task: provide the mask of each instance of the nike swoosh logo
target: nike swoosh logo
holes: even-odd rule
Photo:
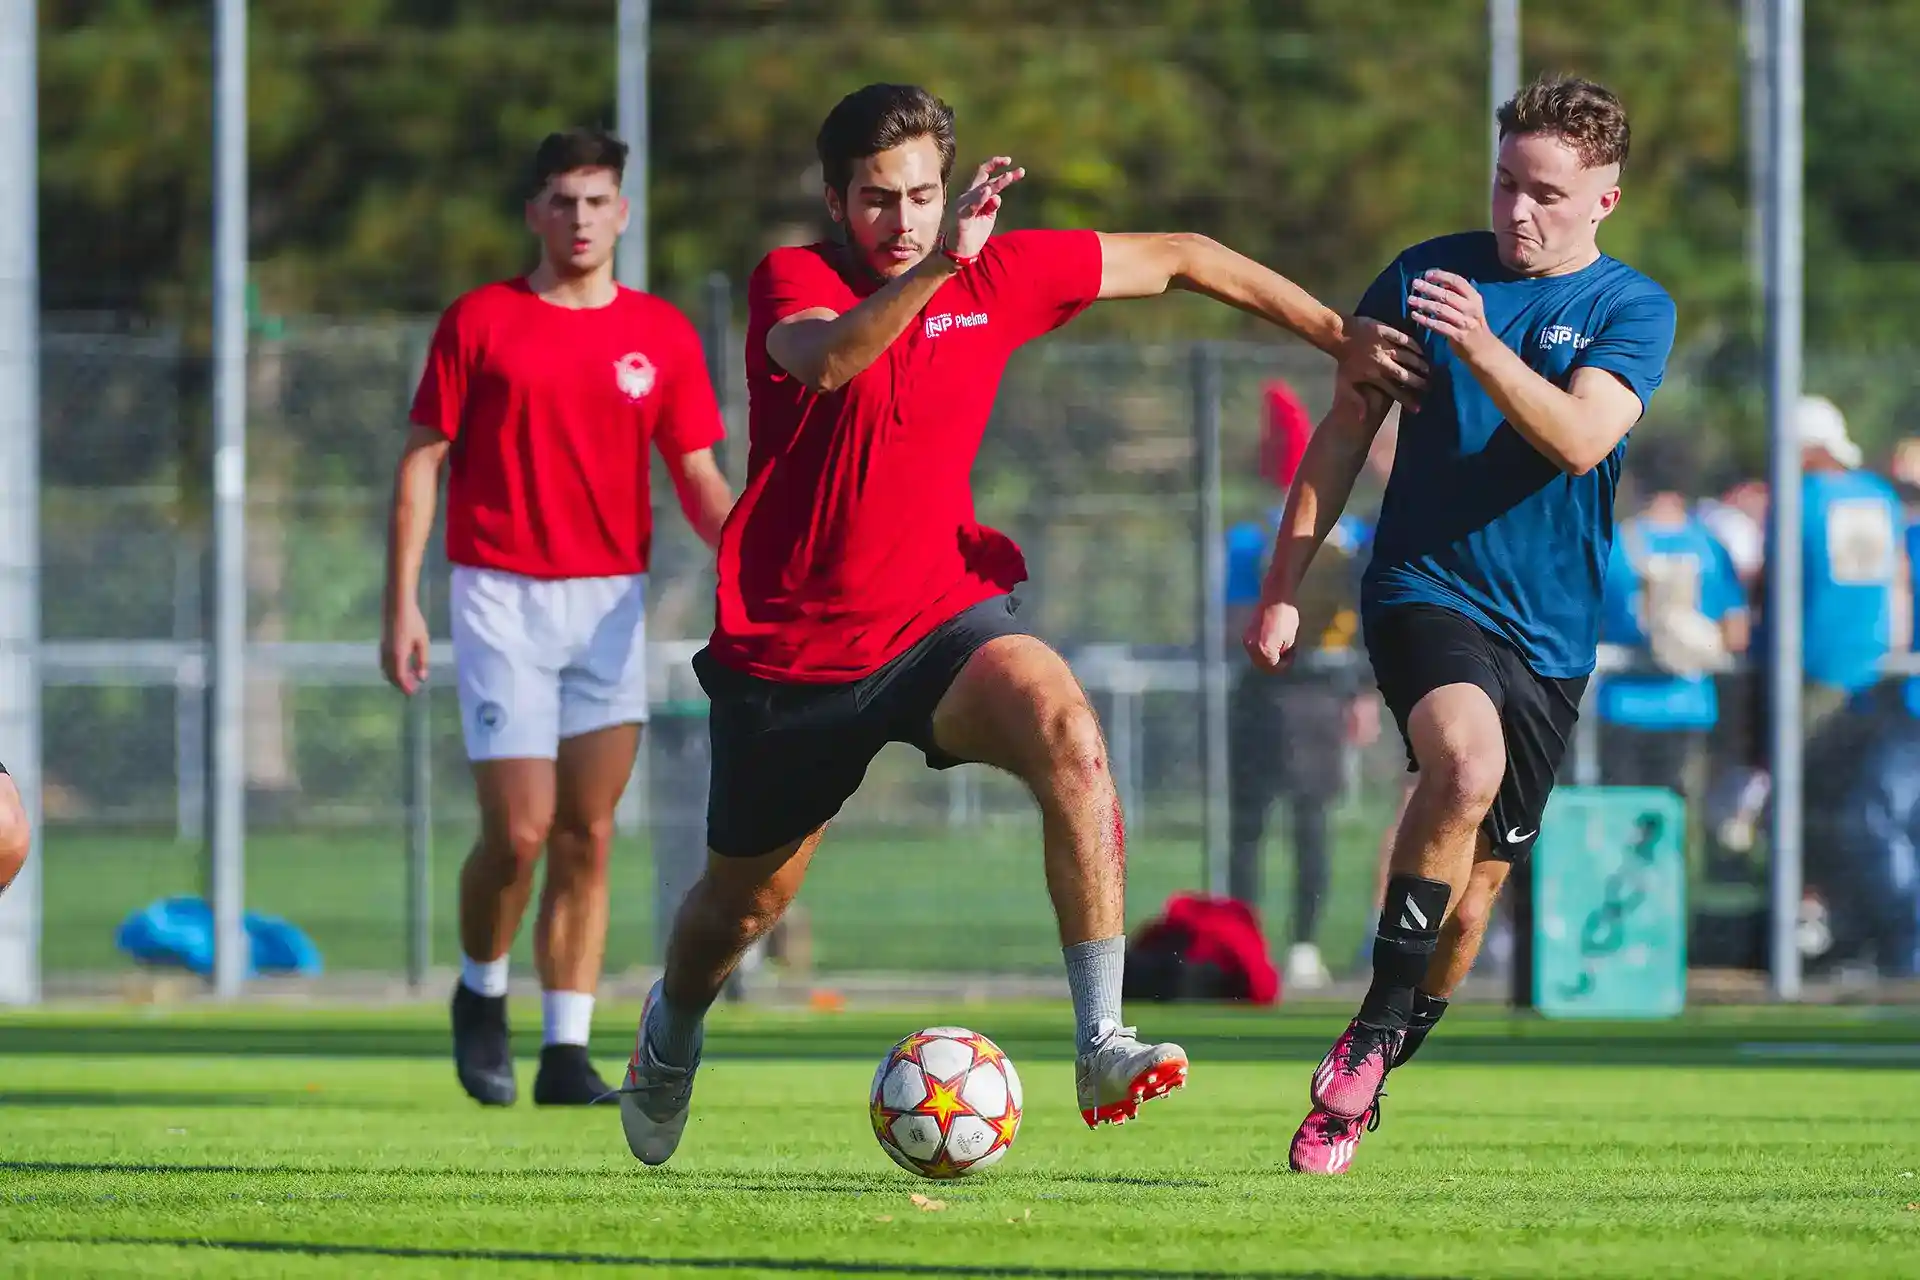
[[[1522,842],[1537,833],[1537,829],[1523,833],[1515,828],[1509,830],[1505,838],[1506,842],[1510,844],[1517,844]]]

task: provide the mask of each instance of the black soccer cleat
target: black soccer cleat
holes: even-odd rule
[[[542,1049],[533,1095],[537,1106],[586,1106],[615,1092],[594,1070],[585,1045],[551,1044]]]
[[[451,1006],[455,1066],[462,1087],[472,1098],[486,1106],[511,1106],[518,1097],[509,1036],[506,998],[482,996],[460,983],[455,988]]]

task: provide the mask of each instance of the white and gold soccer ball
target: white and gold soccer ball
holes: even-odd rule
[[[869,1101],[872,1128],[883,1150],[903,1168],[928,1179],[955,1179],[989,1168],[1003,1159],[1017,1135],[1022,1115],[1022,1085],[1013,1064],[989,1038],[961,1027],[934,1027],[909,1035],[888,1052],[874,1074]]]

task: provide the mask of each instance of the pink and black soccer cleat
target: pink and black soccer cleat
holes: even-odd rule
[[[1351,1165],[1362,1137],[1379,1126],[1380,1110],[1377,1098],[1359,1118],[1348,1118],[1337,1116],[1318,1108],[1309,1113],[1294,1135],[1290,1151],[1290,1168],[1296,1172],[1320,1175],[1344,1174]]]
[[[1406,1033],[1402,1030],[1384,1030],[1362,1024],[1354,1019],[1317,1068],[1312,1079],[1311,1097],[1316,1109],[1349,1121],[1362,1118],[1374,1104]]]

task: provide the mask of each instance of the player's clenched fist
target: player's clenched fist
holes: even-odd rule
[[[951,253],[960,258],[973,258],[983,250],[993,230],[1004,190],[1024,177],[1024,168],[1014,168],[1009,157],[995,156],[978,167],[968,188],[950,207],[946,225],[942,231],[942,242]]]
[[[1243,636],[1243,645],[1256,667],[1266,672],[1278,672],[1290,665],[1294,655],[1299,627],[1299,610],[1291,603],[1261,604],[1252,618]]]
[[[1490,331],[1483,297],[1471,282],[1459,274],[1431,268],[1413,281],[1407,302],[1410,316],[1414,322],[1449,339],[1464,357],[1482,343],[1500,340]]]

